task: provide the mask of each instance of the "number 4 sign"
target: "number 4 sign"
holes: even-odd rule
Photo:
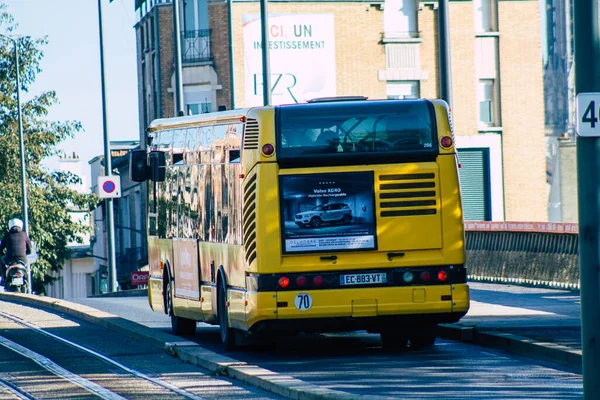
[[[600,114],[600,93],[579,93],[576,98],[577,106],[577,135],[585,137],[600,137],[600,124],[599,120]]]

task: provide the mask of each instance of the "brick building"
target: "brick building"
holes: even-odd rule
[[[541,55],[540,10],[538,2],[533,0],[475,0],[471,1],[450,1],[449,12],[453,120],[461,165],[461,180],[466,218],[478,220],[513,220],[546,221],[548,196],[545,161],[543,71]],[[301,101],[314,97],[337,95],[362,95],[372,98],[440,98],[439,63],[438,7],[436,1],[394,0],[377,1],[271,0],[269,4],[270,62],[273,104]],[[221,106],[238,108],[262,104],[260,9],[259,1],[235,0],[180,0],[184,109],[187,114],[215,111]],[[140,101],[140,127],[147,127],[153,118],[174,116],[175,81],[174,66],[173,5],[168,0],[136,0]]]

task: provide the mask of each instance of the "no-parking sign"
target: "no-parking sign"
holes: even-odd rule
[[[115,175],[113,176],[98,176],[98,196],[101,198],[121,198],[121,189],[120,176]]]

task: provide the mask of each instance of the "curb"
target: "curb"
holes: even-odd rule
[[[186,341],[179,337],[147,327],[132,321],[86,306],[59,299],[12,293],[0,293],[0,300],[22,303],[49,309],[75,317],[100,326],[136,337],[151,341],[163,348],[170,354],[184,361],[200,366],[216,376],[227,376],[259,388],[290,399],[307,400],[322,400],[326,399],[347,400],[359,400],[363,399],[382,400],[387,397],[371,395],[357,395],[321,387],[303,381],[288,375],[284,375],[219,354],[204,348],[194,342]]]
[[[485,329],[479,330],[475,327],[458,324],[445,324],[439,326],[439,336],[447,339],[458,340],[471,343],[485,347],[489,347],[504,351],[512,354],[529,357],[562,364],[577,370],[581,370],[582,366],[582,351],[573,349],[565,346],[549,342],[542,342],[526,337],[510,333]]]

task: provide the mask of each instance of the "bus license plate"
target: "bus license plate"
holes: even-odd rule
[[[367,273],[363,274],[356,274],[340,275],[340,285],[350,285],[373,284],[377,284],[386,283],[387,277],[386,273]]]

